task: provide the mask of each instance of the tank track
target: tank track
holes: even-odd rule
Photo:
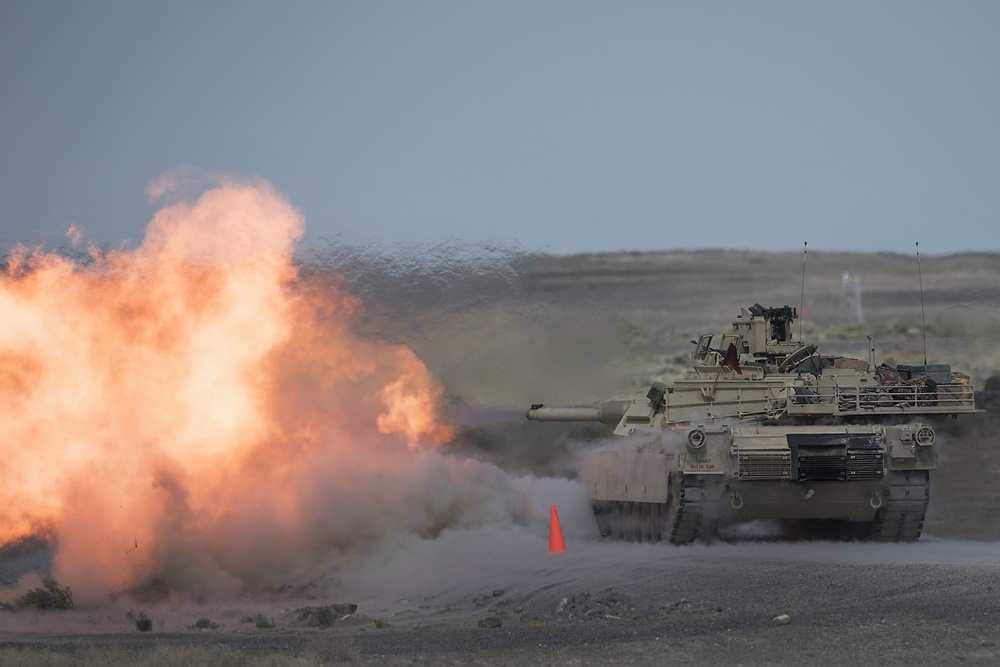
[[[596,501],[594,505],[594,513],[602,536],[624,541],[657,543],[663,538],[665,526],[669,525],[669,503],[649,503],[625,501]]]
[[[886,475],[883,492],[883,503],[870,527],[865,539],[880,542],[912,542],[919,539],[925,519],[930,497],[929,472],[925,470],[889,471]]]
[[[723,502],[724,487],[715,480],[702,477],[680,475],[677,481],[678,494],[676,514],[671,533],[670,542],[676,545],[687,545],[697,540],[708,542],[714,540],[725,506]]]
[[[624,501],[595,501],[593,505],[596,520],[602,536],[617,540],[654,543],[666,540],[675,545],[687,545],[697,540],[711,541],[715,536],[724,506],[722,501],[724,489],[716,483],[707,483],[704,478],[679,476],[672,483],[675,489],[671,503],[651,503]]]

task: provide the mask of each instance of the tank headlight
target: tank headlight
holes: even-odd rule
[[[925,426],[920,428],[916,433],[915,437],[917,444],[924,446],[928,446],[934,443],[936,435],[933,429]]]
[[[706,437],[704,430],[700,429],[694,429],[688,433],[688,437],[687,437],[689,446],[693,449],[698,449],[704,445]]]

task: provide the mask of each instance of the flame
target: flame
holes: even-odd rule
[[[10,253],[0,279],[0,448],[0,544],[43,532],[57,545],[53,572],[83,600],[96,601],[110,593],[158,587],[192,590],[204,586],[207,574],[216,584],[240,590],[256,581],[253,573],[270,565],[294,568],[296,560],[274,550],[323,549],[350,537],[329,527],[316,532],[317,515],[337,508],[315,508],[317,490],[337,487],[341,501],[350,504],[350,489],[386,466],[406,467],[422,446],[445,443],[452,434],[435,416],[441,390],[411,349],[352,335],[350,327],[361,303],[328,287],[314,288],[300,279],[291,255],[303,229],[303,216],[267,184],[224,181],[193,202],[168,205],[153,216],[141,247],[103,252],[90,246],[88,261],[74,262],[55,254],[19,247]]]

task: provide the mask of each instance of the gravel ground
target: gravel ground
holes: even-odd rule
[[[505,602],[506,593],[481,610],[470,600],[466,617],[446,625],[422,627],[420,618],[412,619],[417,629],[395,628],[388,632],[368,630],[355,634],[361,655],[403,656],[426,655],[469,662],[539,664],[845,664],[863,661],[884,664],[995,664],[1000,658],[999,599],[994,589],[1000,585],[1000,545],[930,540],[916,545],[806,544],[747,544],[683,549],[616,545],[629,555],[617,566],[614,545],[586,545],[585,554],[566,557],[566,570],[550,575],[554,581]],[[472,625],[490,617],[501,621],[500,628],[479,628]],[[787,613],[791,622],[779,626],[773,619]]]
[[[362,664],[638,664],[927,664],[996,664],[1000,659],[1000,544],[930,539],[911,545],[757,542],[681,548],[582,541],[563,554],[537,554],[539,544],[524,536],[501,550],[502,560],[486,564],[480,577],[454,576],[454,563],[477,554],[461,550],[459,539],[449,545],[450,557],[421,572],[420,583],[403,592],[409,598],[393,599],[399,584],[391,579],[353,615],[337,621],[330,631],[279,624],[273,631],[223,626],[218,632],[109,632],[108,624],[92,623],[91,632],[59,633],[52,614],[31,630],[0,630],[0,645],[72,646],[81,643],[109,643],[139,646],[161,643],[217,642],[232,645],[253,654],[276,652],[298,656],[318,632],[339,632],[351,639]],[[345,589],[372,583],[363,572],[345,579]],[[787,625],[774,622],[782,613],[790,617]],[[153,609],[154,620],[168,610]]]

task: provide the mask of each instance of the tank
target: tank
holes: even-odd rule
[[[761,519],[792,520],[809,535],[904,543],[920,537],[930,497],[930,475],[937,468],[935,423],[975,411],[974,390],[967,375],[952,370],[949,364],[895,365],[877,364],[873,339],[868,337],[868,359],[823,355],[815,345],[793,340],[793,323],[799,315],[794,307],[765,308],[757,304],[741,310],[728,332],[701,335],[693,344],[692,367],[670,386],[656,382],[635,397],[586,407],[553,407],[534,403],[526,413],[529,420],[557,422],[594,422],[612,425],[623,444],[595,454],[584,465],[583,478],[601,535],[615,539],[684,544],[715,540],[723,526]]]

